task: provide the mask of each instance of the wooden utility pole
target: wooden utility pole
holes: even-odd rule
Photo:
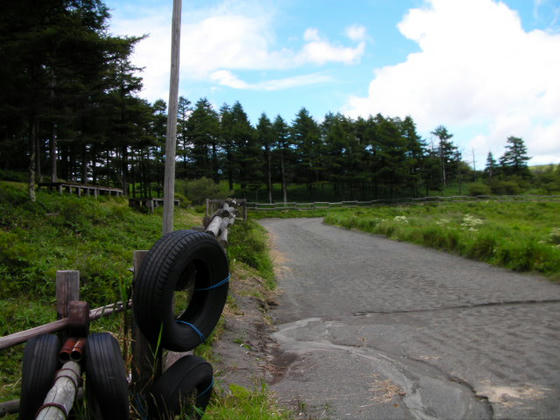
[[[180,33],[182,0],[173,0],[172,30],[171,63],[169,99],[166,140],[165,156],[164,197],[163,234],[165,234],[173,231],[174,195],[176,145],[178,102],[179,68],[180,56]]]

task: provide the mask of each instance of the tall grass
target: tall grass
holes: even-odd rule
[[[229,238],[229,245],[227,250],[230,261],[238,260],[256,269],[261,277],[264,279],[267,286],[271,290],[275,288],[275,281],[272,261],[269,254],[268,237],[266,230],[252,219],[244,223],[237,223],[232,226]]]
[[[518,271],[534,271],[547,275],[556,280],[560,279],[560,203],[552,202],[513,202],[503,203],[492,201],[426,203],[407,206],[387,206],[364,209],[332,210],[325,218],[326,223],[383,235],[393,239],[411,242],[461,255]]]

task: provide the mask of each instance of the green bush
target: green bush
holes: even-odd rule
[[[498,180],[491,183],[490,187],[493,194],[502,195],[515,195],[520,193],[521,187],[518,182],[510,180]]]
[[[490,187],[486,184],[478,182],[476,183],[472,183],[467,185],[468,192],[470,196],[488,195],[492,192],[491,191]]]
[[[0,179],[6,181],[26,182],[28,178],[28,173],[15,171],[7,170],[0,169]]]
[[[177,188],[181,194],[185,196],[194,204],[202,204],[206,198],[215,199],[223,199],[232,195],[232,193],[224,182],[216,184],[213,180],[205,177],[203,177],[195,180],[179,181],[177,183]]]
[[[188,199],[185,195],[179,192],[175,192],[175,199],[178,200],[179,200],[179,207],[184,208],[188,208],[192,203],[192,201]]]

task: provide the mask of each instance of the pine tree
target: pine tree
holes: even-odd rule
[[[282,188],[282,194],[283,202],[287,203],[287,174],[288,156],[290,152],[290,142],[289,127],[279,114],[272,125],[274,140],[274,149],[278,151],[280,159],[280,172]]]
[[[205,177],[214,179],[217,183],[218,177],[218,148],[220,129],[218,115],[210,103],[206,98],[201,98],[196,104],[187,124],[188,130],[188,141],[192,146],[192,154],[191,158],[193,166],[191,175],[195,178]]]
[[[504,172],[509,175],[516,175],[524,177],[530,176],[530,174],[527,163],[531,159],[527,154],[527,149],[522,138],[511,136],[507,138],[506,150],[504,155],[500,157],[500,165]]]
[[[442,174],[442,182],[444,187],[447,186],[448,181],[453,173],[457,171],[458,166],[461,159],[461,155],[457,148],[450,139],[453,137],[453,134],[449,133],[446,127],[440,125],[433,131],[431,133],[440,139],[438,150]]]
[[[272,204],[272,150],[274,139],[274,134],[271,122],[268,118],[265,113],[262,113],[259,119],[256,131],[256,135],[259,143],[264,149],[266,180],[268,198],[268,202]]]
[[[297,114],[295,119],[291,127],[291,142],[295,145],[300,173],[300,180],[306,184],[310,193],[313,191],[312,184],[319,182],[321,169],[320,163],[322,150],[322,145],[320,139],[320,130],[318,125],[305,108],[302,108]]]
[[[493,156],[493,155],[490,151],[487,156],[486,164],[484,172],[490,180],[495,175],[497,166],[497,163]]]

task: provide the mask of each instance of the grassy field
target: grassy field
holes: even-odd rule
[[[384,235],[392,239],[406,241],[447,251],[470,258],[479,260],[518,271],[533,271],[549,276],[552,280],[560,281],[560,202],[512,202],[478,201],[470,202],[426,203],[406,206],[386,206],[364,209],[351,209],[330,211],[325,218],[326,223],[367,232]]]
[[[38,192],[36,204],[29,202],[24,184],[0,181],[0,335],[5,335],[55,320],[55,277],[57,269],[80,269],[81,281],[81,299],[88,301],[91,307],[104,305],[121,299],[131,285],[132,275],[129,270],[132,265],[132,254],[135,249],[149,249],[161,235],[162,221],[161,208],[153,215],[140,213],[129,208],[125,198],[94,198]],[[206,417],[219,419],[285,418],[265,389],[250,391],[240,387],[215,394]],[[254,223],[234,225],[229,241],[236,244],[228,250],[230,260],[254,267],[265,279],[270,288],[274,288],[274,278],[266,244],[266,233]],[[20,345],[0,352],[0,401],[18,398],[20,389],[21,361],[24,346]],[[123,316],[116,315],[92,322],[92,331],[110,331],[123,340]],[[187,229],[201,224],[203,214],[193,210],[175,209],[175,229]],[[211,345],[196,350],[205,355],[211,355]],[[212,339],[219,339],[219,327]]]

